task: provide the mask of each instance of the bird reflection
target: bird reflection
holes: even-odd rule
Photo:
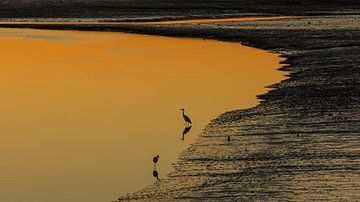
[[[192,126],[192,125],[189,126],[184,128],[184,130],[182,134],[182,140],[186,139],[185,138],[185,135],[191,130]]]
[[[157,171],[158,170],[154,170],[153,172],[153,176],[158,180],[159,180],[159,175]]]

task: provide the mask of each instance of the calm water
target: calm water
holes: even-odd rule
[[[235,43],[228,43],[208,40],[183,39],[115,33],[65,31],[45,31],[25,29],[0,29],[0,114],[0,201],[50,201],[54,202],[107,201],[114,199],[123,194],[137,190],[154,182],[152,157],[159,154],[160,160],[158,167],[160,178],[164,178],[172,169],[171,164],[175,162],[181,151],[188,147],[209,121],[225,111],[255,106],[258,102],[254,96],[266,92],[264,87],[283,79],[282,72],[276,71],[282,59],[276,55]],[[183,140],[182,133],[184,126],[180,108],[185,108],[195,125]]]

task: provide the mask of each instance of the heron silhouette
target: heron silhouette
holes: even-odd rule
[[[186,124],[188,125],[192,125],[192,123],[190,119],[186,114],[185,116],[185,109],[180,109],[182,112],[183,117]]]
[[[154,157],[153,156],[154,170],[158,169],[157,168],[157,163],[159,160],[159,155],[158,155]]]
[[[182,136],[182,140],[186,139],[185,138],[185,135],[191,130],[192,126],[192,125],[189,126],[184,128],[184,130]]]
[[[159,159],[159,155],[158,155],[154,157],[153,158],[153,162],[156,164],[157,163]]]

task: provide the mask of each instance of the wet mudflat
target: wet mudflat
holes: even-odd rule
[[[239,110],[226,113],[213,121],[202,134],[196,143],[181,155],[179,162],[175,166],[175,171],[171,173],[169,179],[148,187],[136,193],[121,197],[120,200],[135,199],[152,199],[229,200],[289,200],[293,201],[306,200],[359,200],[360,148],[360,108],[359,104],[360,87],[358,83],[359,73],[360,32],[359,15],[350,16],[322,16],[299,19],[230,23],[216,23],[175,26],[153,26],[151,32],[147,26],[125,27],[131,31],[149,33],[158,31],[165,35],[176,35],[215,38],[222,40],[237,41],[253,46],[275,51],[287,58],[286,66],[281,69],[291,73],[291,78],[274,85],[276,89],[258,97],[263,100],[259,106],[246,110]],[[226,136],[231,136],[231,143],[226,142]]]
[[[173,169],[172,164],[176,162],[180,152],[184,151],[195,139],[209,121],[225,111],[256,106],[258,102],[256,95],[267,92],[266,86],[284,79],[283,72],[276,71],[283,59],[272,53],[234,43],[228,43],[210,40],[184,39],[118,33],[38,30],[26,29],[0,29],[1,57],[0,101],[1,105],[0,138],[0,201],[108,201],[122,194],[136,191],[156,181],[152,175],[153,167],[152,158],[159,153],[160,157],[157,168],[160,179],[164,179]],[[183,137],[184,123],[180,108],[185,108],[185,113],[191,118],[193,125],[190,132]]]

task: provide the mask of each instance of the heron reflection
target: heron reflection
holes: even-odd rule
[[[189,134],[190,129],[191,131],[192,125],[189,126],[184,128],[182,135],[182,140],[186,139],[185,138],[185,136],[188,132]]]
[[[153,172],[153,176],[158,180],[159,180],[159,175],[157,171],[158,170],[154,170]]]

